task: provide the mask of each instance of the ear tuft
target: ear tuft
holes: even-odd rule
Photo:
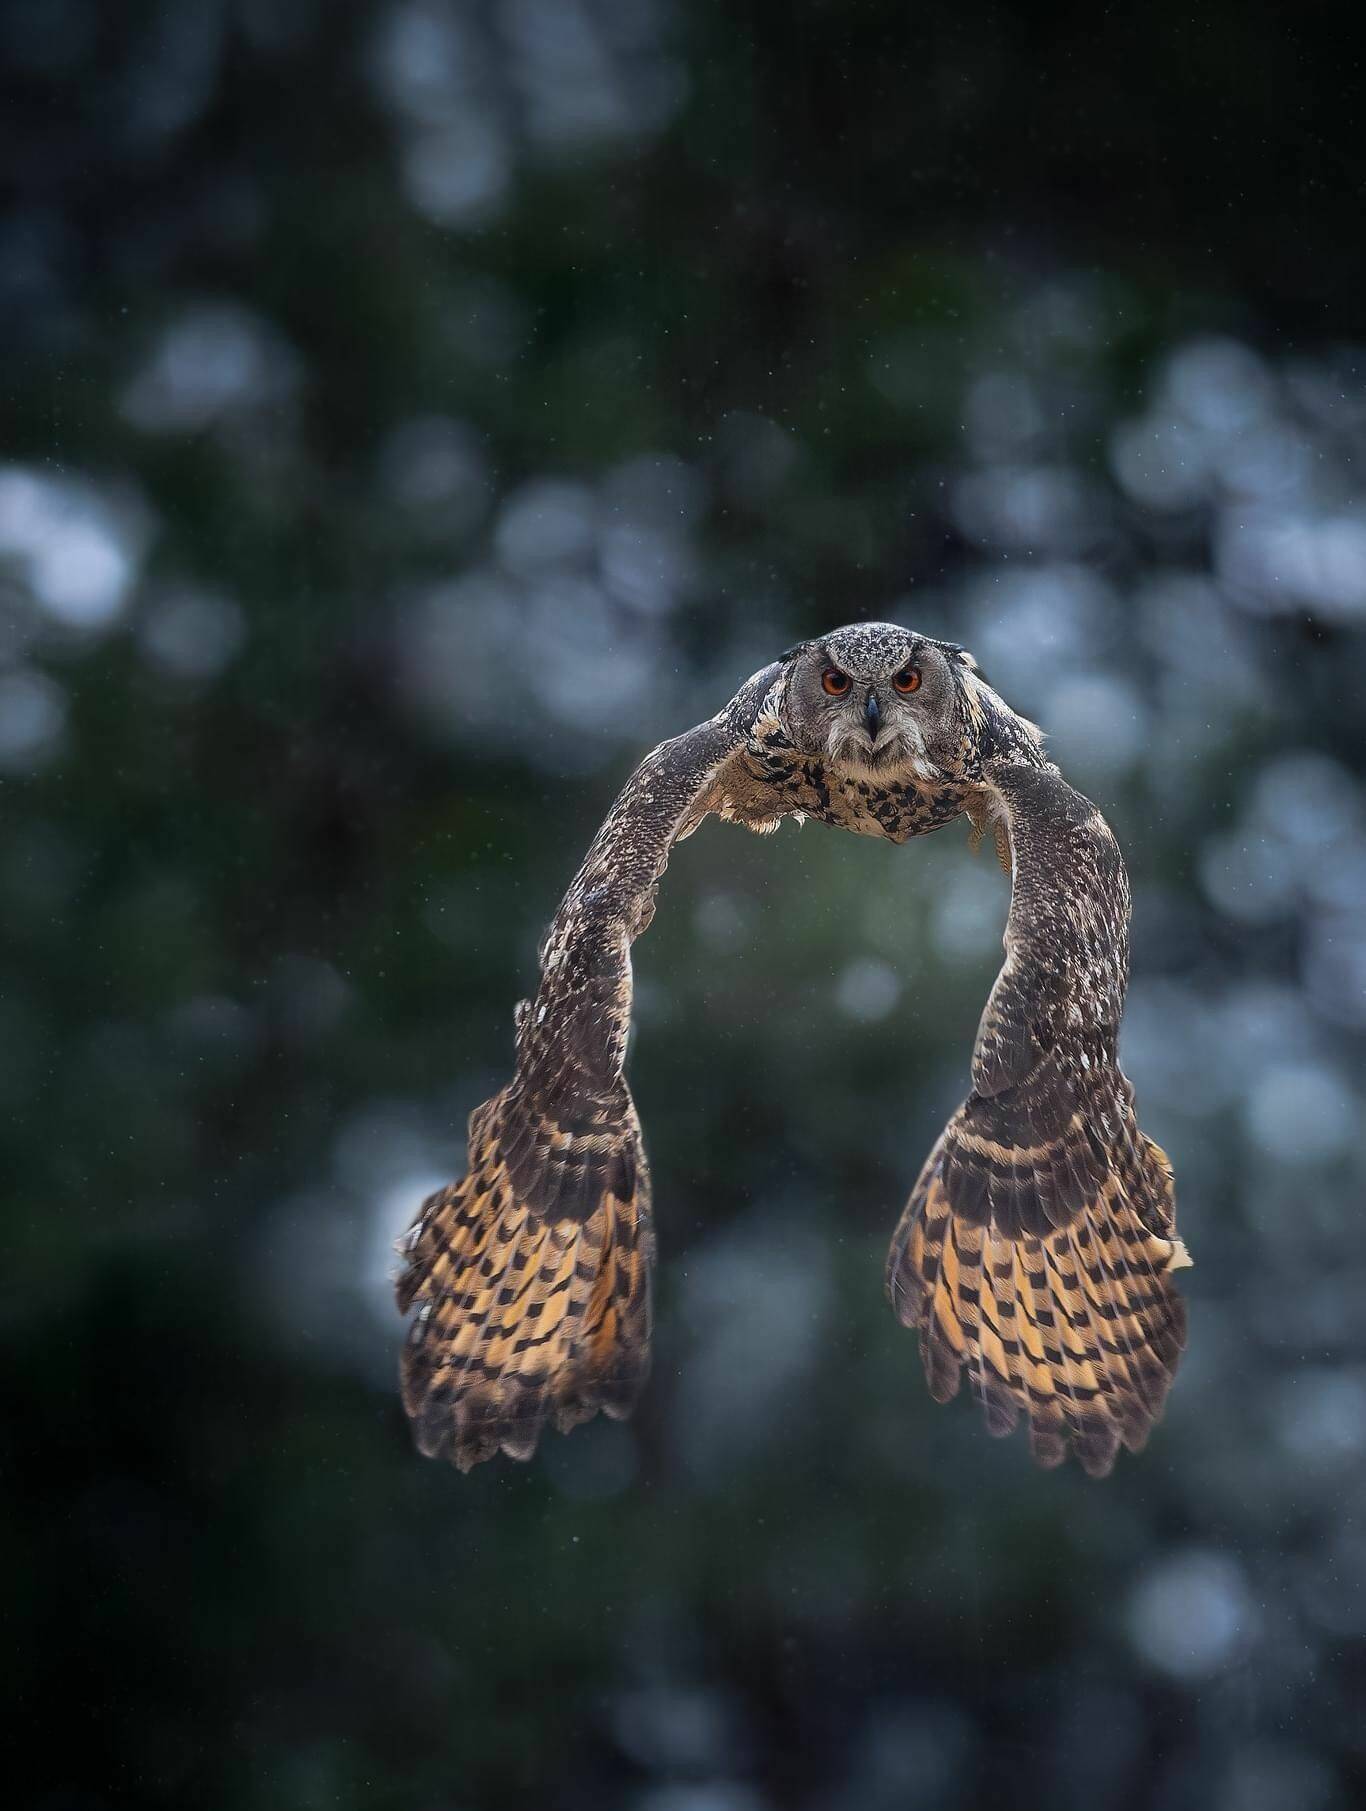
[[[955,662],[971,671],[978,671],[978,664],[973,656],[966,648],[959,644],[941,641],[935,644]]]

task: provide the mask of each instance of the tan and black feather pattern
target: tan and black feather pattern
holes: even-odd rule
[[[471,1169],[461,1182],[429,1198],[405,1243],[407,1265],[398,1287],[400,1308],[419,1307],[409,1327],[402,1368],[403,1397],[423,1453],[451,1458],[463,1471],[501,1449],[518,1458],[529,1457],[546,1422],[563,1432],[601,1410],[617,1418],[629,1412],[648,1371],[653,1243],[648,1176],[632,1108],[621,1118],[568,1134],[535,1113],[513,1084],[473,1114],[470,1132]],[[535,1184],[518,1184],[538,1161],[542,1166]],[[551,1191],[535,1206],[542,1182]]]
[[[1176,1235],[1171,1171],[1164,1154],[1136,1128],[1132,1087],[1117,1066],[1117,1037],[1127,978],[1128,885],[1118,847],[1098,811],[1049,766],[1006,766],[991,775],[993,797],[1008,827],[1014,869],[1005,962],[984,1012],[973,1060],[973,1093],[953,1117],[922,1171],[888,1255],[887,1288],[900,1320],[918,1329],[930,1392],[941,1402],[957,1394],[964,1369],[992,1433],[1007,1434],[1024,1415],[1038,1462],[1057,1465],[1071,1448],[1090,1475],[1108,1474],[1120,1445],[1140,1449],[1159,1416],[1185,1341],[1185,1310],[1169,1273],[1190,1261]]]
[[[623,1073],[632,997],[630,946],[652,917],[655,889],[674,841],[698,823],[715,770],[739,744],[777,668],[756,675],[724,712],[649,754],[618,797],[556,914],[541,950],[541,984],[534,1000],[517,1007],[515,1078],[470,1117],[467,1175],[426,1202],[400,1249],[404,1264],[396,1286],[400,1310],[413,1311],[402,1359],[402,1393],[420,1449],[467,1468],[499,1451],[528,1459],[546,1422],[563,1431],[601,1410],[618,1418],[629,1413],[649,1370],[653,1243],[649,1179],[636,1112]]]

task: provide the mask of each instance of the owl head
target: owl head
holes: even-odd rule
[[[888,623],[870,622],[849,626],[799,646],[790,653],[785,699],[784,724],[798,751],[886,781],[912,776],[930,780],[959,765],[965,719],[964,686],[976,666],[964,650]]]

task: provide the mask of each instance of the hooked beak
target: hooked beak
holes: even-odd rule
[[[865,721],[868,735],[872,743],[876,742],[880,727],[880,709],[876,693],[870,690],[867,696],[865,706]]]

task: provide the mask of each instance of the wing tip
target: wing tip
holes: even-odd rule
[[[1149,1234],[1118,1187],[1097,1187],[1078,1218],[1045,1234],[1009,1236],[996,1224],[961,1220],[948,1199],[949,1173],[940,1142],[917,1183],[889,1251],[885,1287],[899,1322],[918,1329],[929,1395],[942,1404],[959,1394],[965,1368],[990,1437],[1005,1438],[1025,1419],[1034,1463],[1051,1470],[1073,1455],[1087,1477],[1101,1479],[1113,1473],[1120,1450],[1140,1452],[1161,1418],[1185,1341],[1186,1304],[1168,1276],[1189,1261],[1182,1241]]]
[[[601,1412],[620,1421],[632,1411],[649,1374],[651,1235],[648,1174],[633,1113],[618,1126],[621,1151],[591,1150],[601,1186],[585,1213],[553,1221],[528,1207],[512,1186],[499,1140],[497,1113],[480,1110],[470,1172],[459,1184],[428,1197],[401,1248],[407,1267],[397,1283],[400,1306],[412,1310],[400,1361],[401,1394],[419,1452],[467,1471],[502,1452],[518,1463],[531,1459],[547,1424],[565,1433]]]

